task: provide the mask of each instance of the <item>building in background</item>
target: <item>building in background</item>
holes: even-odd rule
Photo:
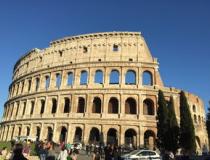
[[[158,62],[156,58],[153,58],[141,33],[137,32],[105,32],[68,37],[51,42],[49,47],[44,49],[34,49],[29,52],[18,60],[14,67],[13,80],[9,88],[9,97],[4,107],[4,113],[0,131],[0,140],[7,141],[11,140],[14,136],[36,136],[42,140],[46,139],[58,142],[63,141],[71,143],[80,142],[87,144],[114,143],[119,145],[146,146],[152,149],[155,148],[156,130],[156,121],[157,101],[158,89],[162,90],[167,100],[172,96],[175,103],[175,112],[179,121],[179,96],[180,90],[172,87],[165,87],[162,81],[158,68]],[[202,100],[197,96],[186,92],[195,128],[197,149],[201,150],[204,144],[208,144],[208,140],[205,125],[205,112]]]

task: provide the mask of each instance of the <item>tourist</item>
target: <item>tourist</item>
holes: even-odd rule
[[[71,155],[71,159],[73,160],[77,160],[77,155],[74,151]]]
[[[44,143],[41,141],[38,147],[38,151],[40,159],[41,160],[45,160],[47,156],[47,151],[44,147]]]
[[[56,160],[56,154],[54,150],[54,146],[53,142],[49,142],[48,141],[47,146],[48,151],[46,160]]]
[[[66,160],[68,156],[68,153],[66,148],[65,145],[63,145],[60,152],[58,156],[58,160]]]
[[[3,149],[1,151],[1,157],[0,158],[5,159],[8,153],[7,147],[3,147]]]
[[[19,143],[17,145],[16,143],[14,150],[13,149],[13,154],[10,159],[13,160],[28,160],[27,157],[26,159],[22,153],[23,149],[23,145]]]

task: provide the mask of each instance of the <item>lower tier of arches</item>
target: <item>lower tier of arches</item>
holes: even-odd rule
[[[156,147],[155,143],[156,139],[156,129],[155,125],[153,126],[146,126],[140,123],[139,125],[115,124],[97,124],[79,123],[49,122],[36,123],[36,122],[29,123],[23,122],[25,123],[11,123],[5,124],[1,127],[0,134],[0,141],[8,141],[12,139],[17,136],[26,136],[37,137],[38,140],[51,140],[57,143],[63,142],[70,143],[74,143],[79,142],[85,144],[103,144],[101,145],[111,144],[122,145],[136,147],[146,147],[152,149]]]
[[[51,140],[57,143],[63,142],[68,143],[75,143],[79,142],[85,144],[100,144],[104,145],[109,144],[113,144],[126,146],[133,147],[146,147],[150,149],[156,149],[156,122],[138,121],[116,121],[106,120],[102,121],[98,120],[73,120],[49,120],[39,119],[41,120],[29,121],[21,121],[2,123],[0,130],[0,141],[9,141],[17,136],[24,136],[37,137],[38,140]],[[202,148],[208,144],[207,139],[207,135],[205,135],[204,131],[196,129],[196,144],[198,153],[202,152]]]

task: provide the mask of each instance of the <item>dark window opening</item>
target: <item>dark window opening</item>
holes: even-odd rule
[[[34,110],[34,105],[35,105],[34,101],[31,101],[31,108],[30,115],[32,115]]]
[[[97,97],[95,97],[93,101],[92,112],[93,113],[101,113],[101,99]]]
[[[88,52],[88,48],[84,46],[83,49],[83,53],[87,53]]]
[[[135,114],[137,113],[136,109],[137,110],[136,102],[135,99],[131,98],[128,98],[125,103],[125,114]]]
[[[77,112],[78,113],[84,113],[85,109],[85,99],[81,97],[79,97],[78,105]]]
[[[117,70],[112,70],[110,74],[110,76],[109,83],[112,84],[119,84],[119,71]]]
[[[118,45],[114,44],[113,46],[113,50],[114,52],[119,51],[119,49]]]
[[[108,107],[108,113],[110,113],[117,114],[118,112],[118,110],[119,106],[117,105],[119,105],[118,102],[117,98],[112,98],[109,100]]]
[[[45,100],[41,100],[41,107],[40,114],[43,114],[44,112],[45,104]]]
[[[70,102],[69,98],[65,98],[64,111],[64,113],[69,113],[70,111]]]
[[[52,108],[51,112],[52,114],[56,113],[57,107],[57,100],[56,99],[52,99]]]

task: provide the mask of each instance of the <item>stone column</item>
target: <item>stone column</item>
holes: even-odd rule
[[[138,141],[139,139],[139,145],[142,147],[144,147],[144,129],[140,124],[139,129],[140,127],[140,131],[139,136],[140,134]]]
[[[102,125],[102,130],[104,141],[105,146],[107,143],[107,131],[106,126]]]
[[[83,136],[83,140],[84,144],[88,144],[89,135],[90,129],[88,125],[86,123],[84,126],[83,133],[84,131]]]
[[[6,126],[4,134],[3,141],[6,141],[7,139],[9,128],[9,126]]]
[[[40,131],[40,140],[43,140],[47,138],[45,137],[44,136],[44,130],[43,132],[44,128],[44,124],[42,123],[41,122]]]
[[[125,130],[123,126],[120,126],[120,132],[119,136],[120,134],[119,141],[119,145],[124,145],[125,141],[124,142],[125,137],[124,136]]]
[[[119,103],[120,111],[120,117],[124,117],[125,115],[125,105],[124,98],[122,94],[120,94],[120,99]]]
[[[106,116],[108,112],[108,99],[107,94],[103,94],[103,108],[102,117],[106,117]]]
[[[71,143],[73,143],[72,138],[73,134],[72,133],[72,126],[69,122],[68,124],[67,128],[68,126],[67,137],[67,143],[73,144]]]
[[[57,140],[56,137],[57,139],[56,133],[57,135],[56,131],[57,127],[57,123],[55,121],[53,128],[53,138],[52,138],[54,142],[57,142]]]
[[[61,72],[61,84],[60,89],[63,89],[64,88],[66,84],[66,79],[67,81],[66,76],[66,74],[64,70]]]
[[[56,116],[60,114],[59,110],[61,106],[61,98],[59,94],[57,97],[57,106],[55,114],[55,117],[58,117]]]
[[[143,116],[143,98],[139,93],[138,98],[138,111],[139,109],[138,115],[138,119],[142,118],[141,117],[142,114]]]
[[[13,127],[15,127],[10,125],[9,128],[7,138],[6,140],[9,141],[11,140],[11,137],[13,133],[12,134],[13,130]]]

